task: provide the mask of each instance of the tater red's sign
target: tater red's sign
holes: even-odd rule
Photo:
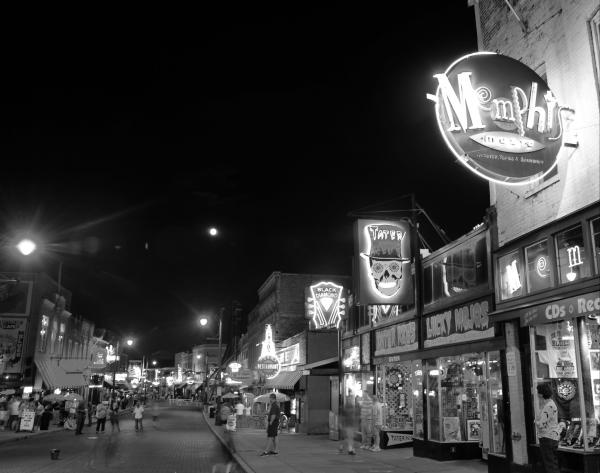
[[[436,103],[435,109],[439,128],[447,144],[462,164],[485,179],[508,185],[521,185],[541,178],[556,166],[558,153],[561,147],[564,128],[563,113],[573,113],[570,109],[560,106],[557,99],[544,80],[535,72],[520,62],[506,56],[487,52],[467,55],[454,62],[444,73],[434,75],[438,82],[437,94],[427,96]]]

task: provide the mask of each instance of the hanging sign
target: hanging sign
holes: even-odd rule
[[[280,365],[279,360],[276,354],[275,347],[272,337],[272,329],[270,324],[267,324],[265,330],[265,338],[262,343],[261,354],[257,361],[257,369],[261,375],[267,379],[272,379],[280,372]]]
[[[411,273],[411,248],[410,227],[408,221],[385,221],[361,219],[356,221],[355,232],[355,239],[358,269],[359,301],[361,305],[380,304],[396,304],[407,305],[413,303],[413,295]]]
[[[410,351],[418,349],[418,339],[417,324],[415,320],[397,324],[384,328],[380,329],[375,332],[375,356],[386,355]]]
[[[306,288],[306,316],[311,319],[311,328],[317,329],[334,328],[338,328],[341,319],[345,314],[345,309],[346,299],[343,297],[344,293],[344,288],[331,282],[321,282]]]
[[[489,52],[469,54],[457,60],[443,73],[434,75],[438,82],[438,87],[435,95],[428,94],[428,98],[434,102],[439,129],[448,146],[461,163],[474,173],[488,180],[507,185],[522,185],[540,179],[556,166],[558,153],[562,145],[562,136],[565,132],[566,118],[572,118],[573,110],[559,105],[557,99],[542,78],[522,63],[509,57]]]

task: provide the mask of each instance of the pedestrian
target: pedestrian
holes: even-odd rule
[[[159,416],[159,412],[158,405],[157,401],[153,401],[151,407],[152,418],[154,423],[156,423],[158,420]]]
[[[94,411],[93,406],[91,401],[88,401],[87,408],[88,409],[87,412],[88,412],[87,417],[87,425],[90,426],[92,425],[92,416]]]
[[[35,408],[34,429],[36,430],[40,430],[40,427],[42,415],[44,411],[44,405],[39,401],[35,401]]]
[[[9,400],[8,406],[9,416],[7,424],[9,430],[13,430],[16,431],[18,427],[19,412],[19,408],[21,403],[19,396],[13,396],[10,402]]]
[[[77,403],[76,414],[76,426],[75,435],[81,435],[83,427],[84,426],[87,414],[87,404],[81,401]]]
[[[244,414],[244,409],[245,407],[241,400],[237,400],[239,401],[235,404],[235,411],[237,419],[236,418],[237,423],[240,423]]]
[[[559,424],[558,419],[558,409],[556,404],[552,397],[552,389],[548,383],[543,383],[537,385],[537,392],[541,408],[539,413],[535,420],[539,441],[542,461],[546,473],[559,473],[560,471],[556,453],[561,432],[563,425]]]
[[[139,431],[143,431],[143,424],[142,422],[143,418],[144,406],[140,404],[140,401],[135,401],[135,406],[134,404],[133,412],[135,423],[135,428],[136,432]]]
[[[105,427],[107,414],[107,408],[102,400],[96,407],[96,417],[97,421],[96,426],[96,433],[103,432],[105,431]]]
[[[376,452],[380,451],[381,437],[383,431],[384,417],[384,410],[385,406],[381,401],[381,397],[377,396],[374,401],[373,406],[373,424],[374,428],[373,432],[374,436],[374,440],[373,445],[369,450]]]
[[[274,392],[269,395],[270,403],[267,426],[267,442],[265,450],[261,454],[261,456],[270,455],[279,455],[278,446],[278,436],[279,420],[281,413],[281,411]]]
[[[120,432],[119,417],[120,403],[118,398],[116,398],[111,401],[109,413],[111,425],[111,432],[114,432],[116,426],[117,431]]]
[[[356,429],[356,416],[355,407],[350,402],[346,402],[341,413],[339,421],[341,433],[341,442],[339,446],[339,452],[343,453],[344,449],[344,445],[346,445],[348,454],[352,456],[356,454],[354,447],[354,436]]]
[[[372,441],[373,401],[371,396],[367,390],[363,390],[362,397],[360,404],[360,419],[362,442],[360,448],[363,449],[370,449],[372,445]]]

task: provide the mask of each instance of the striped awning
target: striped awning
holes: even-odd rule
[[[36,359],[35,362],[36,366],[40,373],[43,381],[47,388],[47,389],[66,388],[75,388],[87,386],[89,384],[82,372],[68,372],[55,361]]]
[[[295,385],[302,376],[302,371],[281,371],[278,375],[271,379],[267,379],[264,386],[267,388],[286,389],[294,389]]]

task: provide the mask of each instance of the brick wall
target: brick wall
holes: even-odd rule
[[[600,199],[600,142],[598,86],[594,72],[592,43],[588,32],[588,21],[599,6],[596,0],[546,0],[542,1],[524,0],[513,2],[515,11],[526,25],[526,32],[505,3],[498,0],[480,0],[476,12],[479,16],[480,36],[479,41],[483,50],[496,52],[515,58],[542,75],[545,70],[547,83],[561,105],[575,109],[575,119],[572,129],[579,137],[579,148],[563,148],[559,154],[558,177],[545,183],[525,186],[505,186],[490,184],[491,204],[497,206],[499,244],[503,245],[527,232],[545,225],[559,218],[574,212]]]

